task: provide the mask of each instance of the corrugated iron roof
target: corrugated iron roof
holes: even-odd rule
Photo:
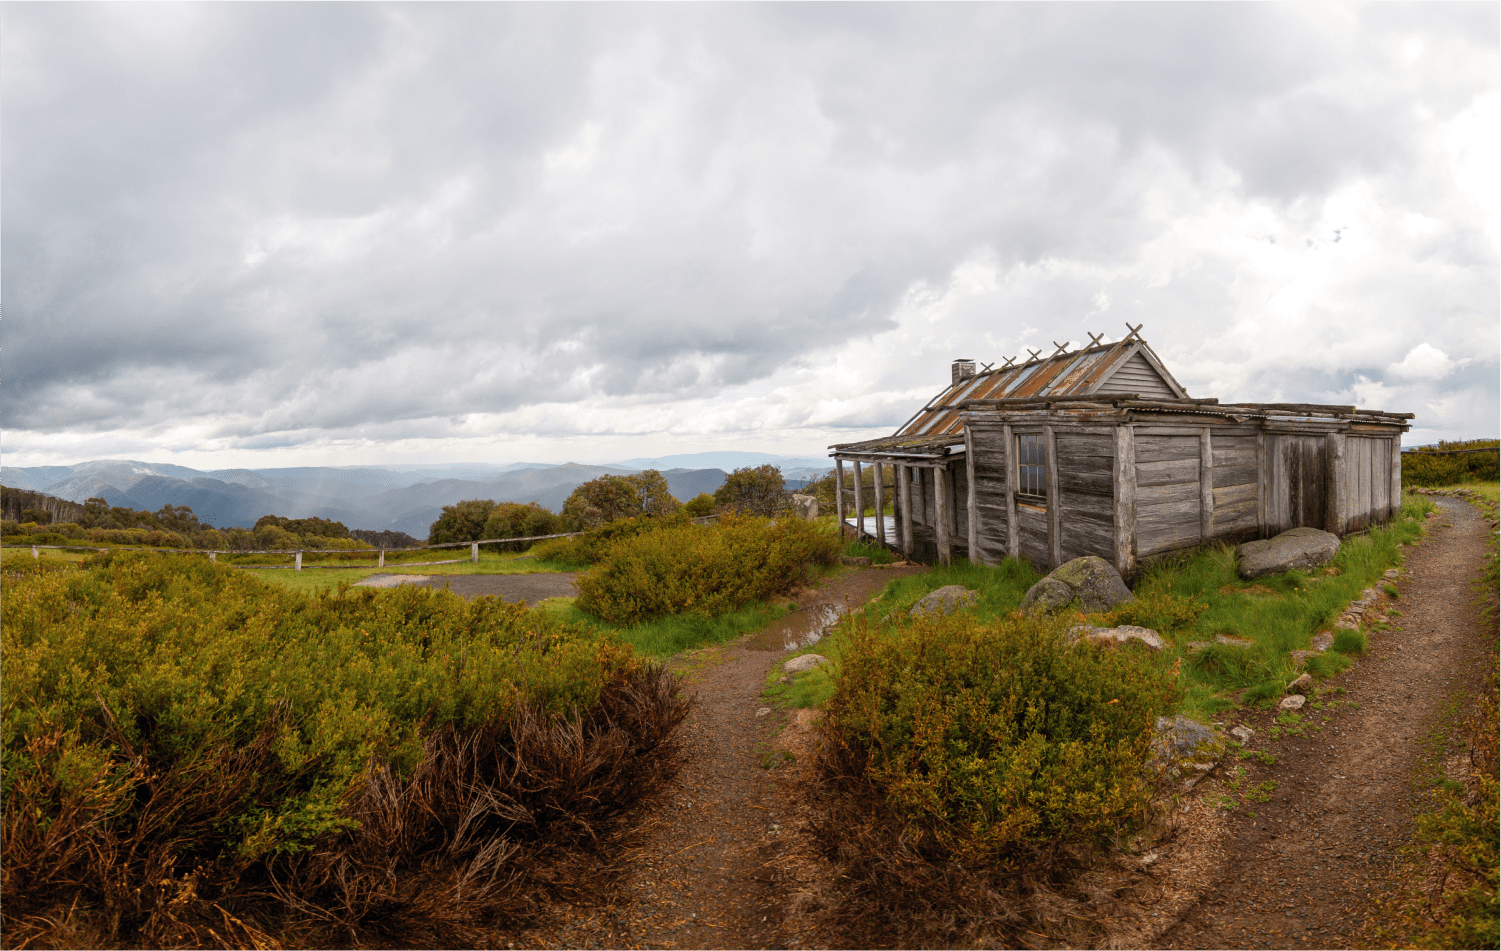
[[[1074,352],[1062,353],[984,372],[947,387],[895,433],[895,437],[923,436],[932,439],[947,435],[963,434],[963,426],[957,407],[965,399],[1010,399],[1088,395],[1108,378],[1111,372],[1139,353],[1146,354],[1156,369],[1162,366],[1148,345],[1138,338],[1128,337],[1120,342],[1093,346]],[[1172,378],[1163,370],[1162,374],[1169,382]]]

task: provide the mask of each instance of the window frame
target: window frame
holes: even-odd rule
[[[1031,434],[1019,434],[1015,435],[1017,458],[1017,484],[1015,492],[1018,501],[1046,504],[1048,500],[1047,452],[1044,433]]]

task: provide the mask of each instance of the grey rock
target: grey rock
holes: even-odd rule
[[[870,567],[872,563],[870,558],[865,556],[854,556],[840,555],[839,560],[842,565],[853,567]]]
[[[1332,646],[1334,639],[1333,633],[1325,631],[1315,634],[1312,640],[1311,645],[1313,650],[1319,652],[1325,652]]]
[[[1395,579],[1399,577],[1400,573],[1398,569],[1393,568],[1391,569],[1387,569],[1384,573],[1384,577],[1388,579]]]
[[[1317,651],[1309,650],[1295,650],[1290,652],[1289,656],[1295,667],[1304,667],[1308,658],[1317,654]]]
[[[1314,683],[1313,676],[1305,672],[1288,685],[1285,692],[1290,695],[1305,695],[1313,689]]]
[[[792,658],[784,663],[783,668],[785,673],[790,674],[800,673],[814,668],[827,662],[827,658],[814,652]]]
[[[757,710],[755,717],[760,718],[771,714],[772,712],[771,708],[767,707],[762,707]]]
[[[1285,697],[1278,703],[1278,709],[1290,711],[1296,711],[1302,709],[1306,702],[1306,697],[1299,694],[1294,694]]]
[[[1029,589],[1020,606],[1022,611],[1029,614],[1044,614],[1059,610],[1072,603],[1075,597],[1072,589],[1067,585],[1049,576],[1040,580]]]
[[[817,518],[819,509],[817,498],[813,496],[801,494],[792,494],[790,498],[793,514],[800,519],[812,521]]]
[[[1239,563],[1239,573],[1242,578],[1253,579],[1294,569],[1311,568],[1327,563],[1338,553],[1340,542],[1338,536],[1317,529],[1302,527],[1292,529],[1270,539],[1248,542],[1237,546],[1236,553]]]
[[[1225,740],[1213,730],[1187,717],[1178,716],[1157,718],[1146,764],[1149,770],[1157,771],[1170,781],[1182,781],[1185,788],[1191,789],[1218,764],[1225,751]]]
[[[978,593],[961,585],[948,585],[932,591],[914,604],[909,613],[912,617],[939,616],[953,613],[961,608],[973,604],[978,597]]]
[[[1158,633],[1149,629],[1132,625],[1124,625],[1114,628],[1105,628],[1082,625],[1077,625],[1070,629],[1069,636],[1071,640],[1091,640],[1102,643],[1123,644],[1134,641],[1144,645],[1154,652],[1163,650],[1167,646]]]
[[[1229,731],[1234,738],[1243,745],[1247,744],[1254,735],[1254,731],[1243,725],[1238,725]]]
[[[1113,566],[1099,556],[1086,556],[1064,563],[1047,576],[1070,587],[1085,613],[1097,613],[1108,611],[1121,604],[1135,601],[1134,596]]]

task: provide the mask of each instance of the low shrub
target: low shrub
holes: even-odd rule
[[[432,946],[470,940],[474,922],[523,914],[548,879],[536,864],[582,843],[670,776],[678,760],[672,734],[687,710],[674,681],[613,638],[489,598],[470,603],[450,593],[407,586],[386,592],[352,588],[308,598],[198,557],[114,555],[91,557],[80,569],[6,563],[3,662],[3,873],[0,888],[7,942],[109,945],[259,944],[274,930],[283,944],[401,943]],[[71,938],[46,933],[64,920],[83,930]]]
[[[1147,806],[1149,789],[1141,770],[1155,717],[1177,699],[1174,678],[1138,652],[1069,643],[1066,619],[1027,620],[1015,615],[985,624],[961,613],[944,618],[918,620],[884,637],[857,626],[845,650],[835,693],[827,708],[831,776],[860,777],[880,791],[883,802],[915,843],[929,842],[960,861],[1013,868],[1065,841],[1098,841],[1123,829]]]
[[[1141,591],[1134,600],[1117,606],[1105,615],[1102,623],[1108,626],[1134,625],[1152,629],[1164,634],[1174,634],[1194,629],[1200,616],[1208,609],[1208,605],[1194,597],[1175,595],[1159,587]]]
[[[814,565],[832,563],[840,549],[837,538],[799,519],[770,520],[731,515],[710,526],[682,522],[631,535],[623,532],[610,540],[598,565],[579,578],[577,608],[614,624],[632,624],[683,612],[709,618],[786,590],[805,579]]]
[[[1498,477],[1498,453],[1465,451],[1501,446],[1501,440],[1444,441],[1435,446],[1403,452],[1401,456],[1402,479],[1404,485],[1433,487],[1451,485],[1471,481],[1495,481]]]

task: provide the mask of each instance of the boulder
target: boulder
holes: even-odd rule
[[[1147,760],[1148,769],[1157,771],[1171,781],[1183,780],[1186,788],[1192,788],[1217,765],[1225,751],[1225,740],[1213,730],[1187,717],[1178,716],[1157,718]]]
[[[978,596],[978,592],[960,585],[949,585],[933,591],[914,604],[909,613],[912,617],[939,616],[953,613],[960,608],[972,605]]]
[[[1292,529],[1273,538],[1244,543],[1236,547],[1240,576],[1245,579],[1253,579],[1290,570],[1316,567],[1327,563],[1338,553],[1340,545],[1338,536],[1313,528],[1302,527]]]
[[[1054,570],[1048,577],[1069,587],[1085,613],[1099,613],[1108,611],[1120,604],[1135,601],[1134,596],[1112,564],[1097,556],[1085,556],[1065,563]]]
[[[1077,625],[1070,629],[1069,636],[1070,640],[1092,640],[1100,643],[1115,644],[1125,644],[1133,640],[1144,645],[1154,652],[1164,650],[1166,645],[1157,632],[1133,625],[1124,625],[1114,628],[1105,628],[1082,625]]]
[[[797,674],[814,668],[827,662],[827,658],[814,652],[792,658],[783,665],[784,672],[788,674]]]
[[[1285,697],[1278,703],[1278,710],[1295,711],[1302,709],[1306,702],[1306,697],[1300,694],[1293,694]]]
[[[1040,580],[1029,589],[1020,605],[1021,610],[1029,614],[1050,613],[1063,608],[1070,604],[1075,598],[1073,590],[1067,585],[1049,576]]]
[[[817,518],[819,509],[817,497],[801,494],[791,494],[792,513],[800,519],[811,521]]]

